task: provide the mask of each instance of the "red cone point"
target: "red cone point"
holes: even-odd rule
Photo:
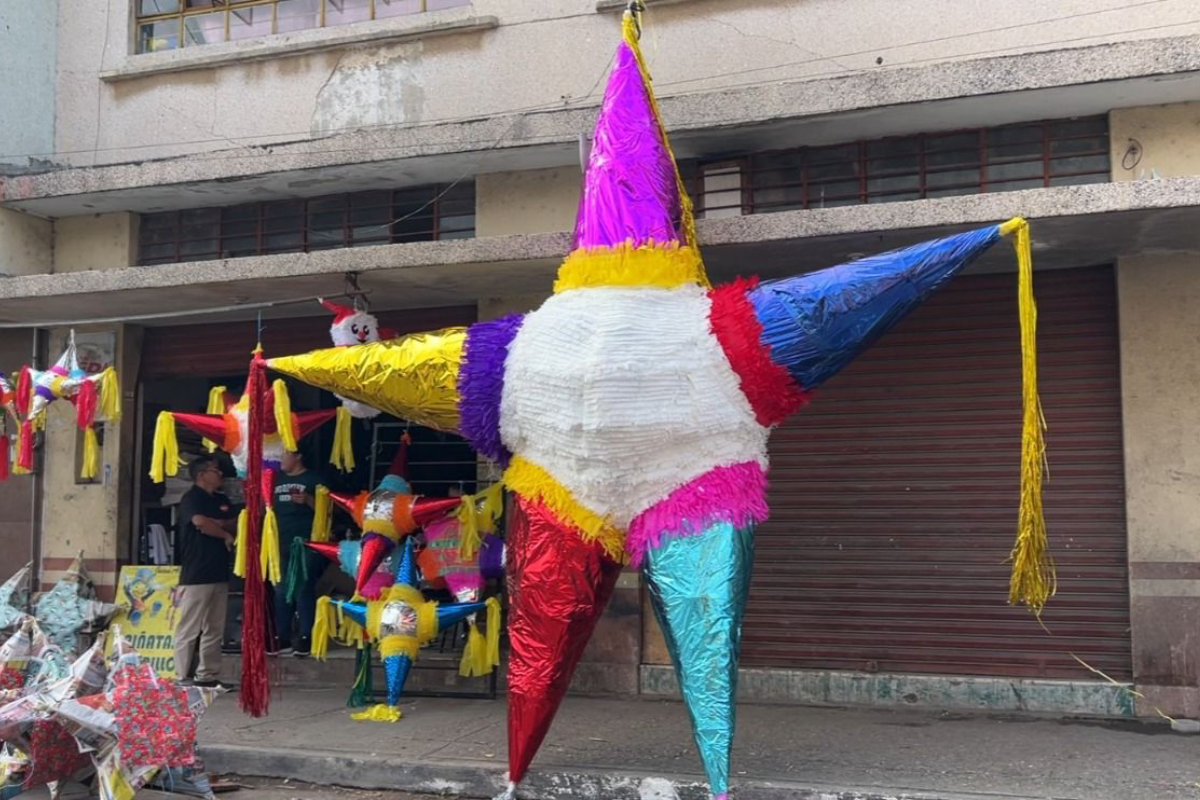
[[[462,498],[441,498],[415,497],[410,510],[414,521],[418,526],[423,527],[439,519],[457,508],[460,504]]]
[[[367,584],[380,565],[396,545],[380,534],[366,534],[362,540],[358,572],[356,578],[356,592],[362,594]]]

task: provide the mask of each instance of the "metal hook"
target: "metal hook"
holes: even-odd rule
[[[640,40],[642,33],[641,15],[645,12],[646,8],[644,0],[631,0],[627,5],[625,13],[631,16],[634,22],[637,38]]]

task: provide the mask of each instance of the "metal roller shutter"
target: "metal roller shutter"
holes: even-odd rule
[[[1117,317],[1114,274],[1108,267],[1038,273],[1040,376],[1050,468],[1044,504],[1060,588],[1043,615],[1049,635],[1025,609],[1007,607],[1008,555],[1015,533],[1021,412],[1018,328],[1013,274],[959,278],[820,391],[809,407],[774,434],[771,451],[771,519],[759,532],[755,575],[744,627],[744,666],[1045,677],[1090,677],[1070,656],[1072,652],[1118,680],[1131,674]]]

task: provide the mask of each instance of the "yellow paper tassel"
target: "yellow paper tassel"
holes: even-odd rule
[[[351,472],[355,467],[355,462],[352,444],[352,416],[347,408],[340,406],[337,410],[336,417],[334,439],[330,457],[330,463],[343,472]]]
[[[315,621],[311,633],[311,654],[319,660],[325,660],[327,655],[330,636],[335,616],[333,607],[328,596],[323,596],[317,599],[315,614]]]
[[[281,379],[277,379],[272,385],[274,398],[274,414],[278,433],[286,450],[295,452],[298,447],[296,439],[293,416],[291,410],[290,399],[285,382]]]
[[[468,495],[463,497],[456,513],[459,526],[459,548],[458,552],[460,561],[472,561],[475,557],[481,544],[481,535],[479,530],[475,496]]]
[[[114,368],[109,367],[104,370],[99,381],[99,410],[101,417],[108,421],[115,422],[121,420],[121,397],[118,377]]]
[[[174,418],[170,412],[165,411],[160,413],[157,419],[152,447],[151,462],[149,475],[155,483],[162,483],[168,475],[173,476],[177,474],[179,466],[183,463],[180,458]]]
[[[262,529],[262,539],[260,551],[260,564],[263,579],[278,587],[281,583],[281,567],[280,538],[277,519],[275,511],[272,507],[268,507],[265,514]]]
[[[323,543],[332,541],[332,506],[329,489],[323,485],[317,485],[314,503],[314,517],[310,535],[310,540],[315,543]]]
[[[499,646],[501,627],[501,606],[499,600],[495,597],[491,597],[486,600],[487,612],[487,662],[490,668],[500,664],[500,653]]]
[[[1036,614],[1040,614],[1046,603],[1056,593],[1056,577],[1054,564],[1050,556],[1042,502],[1043,484],[1046,476],[1045,425],[1038,388],[1037,359],[1037,312],[1033,289],[1032,249],[1028,222],[1018,218],[1001,225],[1001,234],[1013,234],[1019,269],[1018,304],[1021,336],[1023,409],[1020,497],[1017,536],[1011,555],[1012,567],[1009,600],[1010,604],[1023,603]]]
[[[237,532],[235,552],[234,574],[245,579],[247,562],[248,528],[248,512],[243,508],[238,515],[237,524]]]
[[[205,414],[222,415],[226,412],[225,403],[225,394],[228,389],[224,386],[211,387],[209,394]],[[203,439],[202,442],[207,451],[210,453],[214,452],[221,445],[208,439]]]
[[[339,615],[337,640],[346,645],[361,649],[367,641],[365,629],[348,615],[342,613],[339,606]]]
[[[383,723],[394,723],[399,721],[402,716],[400,709],[396,707],[383,704],[378,704],[365,711],[351,714],[351,718],[356,721],[367,721]]]
[[[503,486],[502,482],[496,482],[481,493],[483,501],[480,506],[478,526],[481,533],[486,534],[494,533],[496,529],[496,524],[503,512],[504,506]]]
[[[487,657],[487,647],[484,637],[479,631],[477,624],[471,623],[468,638],[459,666],[459,675],[465,677],[479,677],[491,673],[486,665]]]
[[[95,430],[91,425],[85,429],[84,440],[84,449],[82,458],[81,475],[82,479],[93,479],[99,474],[100,460],[99,447]]]

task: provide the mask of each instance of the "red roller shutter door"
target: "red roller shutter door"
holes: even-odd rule
[[[1040,371],[1051,478],[1045,493],[1046,515],[1060,588],[1043,615],[1049,636],[1025,609],[1007,607],[1008,555],[1015,533],[1020,432],[1020,363],[1014,274],[960,277],[820,391],[809,407],[773,435],[771,451],[771,519],[758,533],[755,574],[744,627],[744,666],[1070,678],[1091,677],[1070,657],[1072,652],[1117,679],[1130,677],[1131,667],[1116,297],[1113,271],[1108,267],[1038,273]]]

